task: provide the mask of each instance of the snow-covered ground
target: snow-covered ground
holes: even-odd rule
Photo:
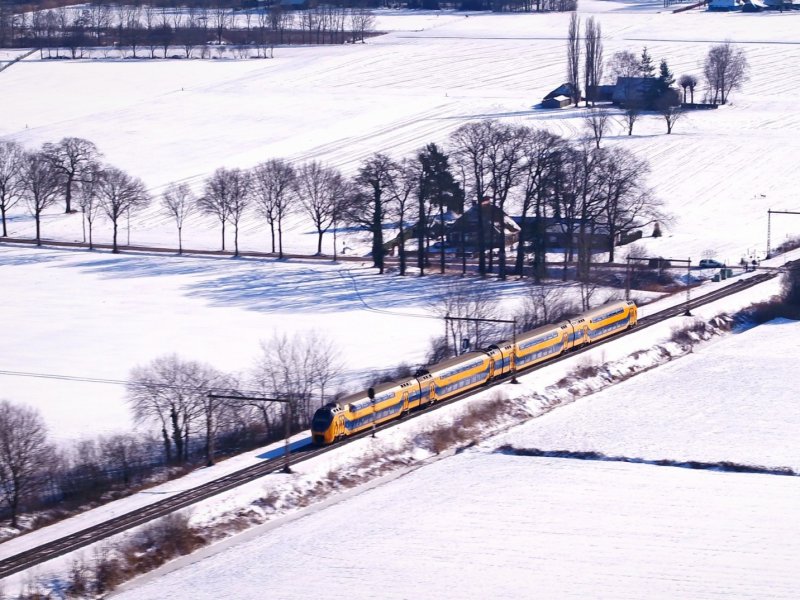
[[[542,111],[533,106],[562,79],[566,14],[506,15],[386,11],[379,14],[378,28],[392,32],[363,45],[281,48],[271,61],[42,61],[35,55],[1,73],[5,110],[0,135],[31,147],[69,135],[94,139],[108,160],[142,176],[156,195],[168,181],[185,180],[197,184],[218,166],[247,166],[274,156],[320,160],[351,170],[373,151],[407,155],[428,141],[442,141],[456,126],[475,119],[493,117],[552,130],[574,138],[581,135],[580,110]],[[422,361],[429,339],[441,330],[437,322],[404,315],[428,313],[427,302],[443,284],[434,277],[421,282],[376,276],[358,265],[240,261],[3,248],[0,261],[4,289],[13,290],[4,329],[6,370],[125,380],[130,368],[169,352],[207,361],[224,370],[246,370],[259,352],[258,342],[277,332],[316,330],[337,343],[348,368],[360,371]],[[759,15],[660,12],[655,4],[588,2],[581,5],[584,16],[595,12],[602,22],[607,57],[615,50],[648,47],[654,58],[667,57],[675,73],[696,72],[710,43],[724,39],[745,42],[753,78],[729,106],[688,116],[669,137],[655,116],[637,125],[635,136],[614,135],[609,139],[651,159],[651,185],[676,219],[662,238],[642,240],[651,255],[699,257],[707,252],[733,264],[742,256],[761,255],[766,241],[766,208],[793,207],[794,175],[776,155],[791,156],[800,138],[800,124],[788,95],[798,80],[799,14]],[[85,429],[70,419],[77,404],[96,408],[98,432],[129,423],[119,387],[3,377],[1,396],[42,406],[56,436],[69,437]],[[171,221],[151,210],[132,222],[131,243],[175,244]],[[55,210],[43,220],[44,237],[82,239],[81,214],[65,215]],[[186,226],[185,246],[217,248],[218,226],[198,216]],[[316,238],[308,221],[295,217],[286,234],[287,250],[313,252]],[[252,218],[242,234],[242,247],[265,250],[269,234]],[[31,236],[32,219],[18,207],[12,212],[11,235]],[[795,230],[790,216],[773,218],[773,243]],[[340,231],[338,243],[363,249],[363,235]],[[499,296],[514,296],[521,285],[495,285]],[[108,224],[99,223],[95,238],[109,238]]]
[[[385,457],[399,455],[416,462],[431,456],[430,449],[419,448],[416,441],[429,430],[455,421],[465,410],[499,396],[527,406],[526,414],[539,415],[564,395],[554,390],[563,388],[557,382],[577,367],[589,365],[615,365],[611,370],[627,373],[664,362],[664,356],[655,348],[669,338],[673,329],[692,322],[694,318],[708,319],[722,311],[730,311],[773,294],[778,283],[774,280],[750,289],[746,292],[695,311],[696,317],[683,317],[639,331],[630,336],[521,377],[519,385],[504,385],[479,394],[473,398],[399,425],[374,440],[367,439],[348,445],[317,459],[296,465],[296,477],[272,476],[233,490],[191,508],[192,523],[199,526],[213,525],[247,509],[250,503],[266,496],[281,498],[275,508],[287,519],[303,516],[297,512],[298,494],[318,489],[319,481],[338,473],[344,478],[364,470],[358,463],[379,466]],[[0,547],[0,558],[13,555],[45,542],[74,532],[255,463],[282,453],[282,446],[278,444],[273,447],[261,449],[227,460],[211,468],[199,470],[184,478],[166,483],[4,543]],[[40,581],[50,581],[53,573],[65,573],[72,560],[71,555],[50,562],[34,570],[31,575],[15,575],[9,583],[13,586],[31,576]],[[666,298],[642,308],[641,315],[645,316],[676,302],[678,298]],[[90,558],[97,552],[107,552],[102,542],[97,549],[88,548],[77,555]],[[295,444],[308,443],[307,433],[296,436]],[[272,520],[264,527],[269,530],[283,522]],[[585,393],[600,387],[590,384]],[[313,491],[307,500],[318,496],[318,491]],[[327,502],[338,501],[336,495]]]
[[[503,443],[549,450],[594,450],[615,456],[741,462],[800,468],[792,449],[799,419],[792,397],[799,381],[790,359],[798,354],[798,324],[775,323],[728,338],[659,370],[558,410],[463,454],[424,468],[376,489],[130,592],[130,598],[237,597],[307,597],[315,593],[356,597],[798,597],[792,569],[797,560],[796,478],[692,471],[649,465],[511,456],[494,452]],[[318,159],[350,171],[375,150],[405,157],[429,141],[442,142],[461,123],[489,117],[540,127],[574,138],[581,136],[580,110],[540,111],[534,105],[563,79],[565,15],[408,14],[385,12],[378,26],[391,33],[359,46],[278,48],[272,61],[39,61],[35,55],[0,73],[4,109],[0,135],[32,147],[70,135],[94,140],[110,161],[142,177],[155,195],[171,180],[198,185],[218,166],[250,166],[267,158]],[[351,373],[420,360],[442,324],[426,318],[429,298],[445,284],[438,278],[379,277],[365,265],[94,253],[6,246],[0,247],[0,280],[4,292],[2,370],[122,380],[135,365],[172,351],[232,372],[248,368],[271,333],[317,331],[335,340]],[[699,258],[707,252],[730,263],[764,252],[767,208],[798,209],[790,160],[798,148],[800,121],[789,96],[800,82],[800,14],[661,13],[656,3],[581,2],[581,16],[599,15],[607,53],[647,45],[655,60],[666,57],[675,73],[697,73],[709,45],[727,39],[743,43],[752,67],[752,79],[727,108],[689,115],[669,137],[655,116],[641,122],[630,139],[619,130],[608,139],[651,159],[650,184],[676,218],[662,239],[645,239],[648,254]],[[130,427],[121,386],[1,376],[0,397],[37,405],[59,441]],[[617,360],[669,337],[670,324],[600,348],[572,362]],[[171,221],[151,211],[133,219],[131,243],[175,244]],[[260,459],[260,451],[149,492],[157,498]],[[266,493],[260,482],[196,508],[199,521]],[[81,216],[51,213],[42,225],[45,238],[81,239]],[[217,248],[216,223],[196,217],[186,228],[185,246]],[[770,296],[777,289],[775,282],[696,313],[706,318]],[[567,364],[526,376],[513,395],[535,394],[564,375]],[[313,252],[315,239],[309,223],[296,219],[287,231],[287,250]],[[2,556],[89,522],[74,521],[0,546]],[[251,219],[245,228],[242,247],[265,250],[266,228]],[[94,522],[149,500],[142,494],[89,515]],[[17,209],[11,223],[11,235],[31,236],[32,220]],[[773,243],[798,230],[789,217],[773,219]],[[337,458],[298,472],[310,480],[336,468]],[[491,283],[510,307],[522,285]],[[343,242],[358,247],[360,236],[350,232]],[[345,452],[371,452],[368,441]],[[108,228],[101,223],[96,239],[108,239]]]
[[[320,510],[239,544],[228,543],[165,569],[170,572],[118,596],[127,600],[159,598],[218,598],[233,590],[238,598],[276,597],[305,598],[319,593],[352,598],[517,598],[521,597],[664,598],[795,598],[800,590],[793,570],[800,555],[800,525],[794,515],[800,489],[797,477],[722,472],[640,464],[515,456],[496,451],[505,444],[547,450],[592,451],[631,458],[737,462],[774,467],[800,467],[794,443],[800,418],[795,396],[799,378],[792,374],[794,357],[800,352],[800,323],[776,322],[711,343],[689,356],[540,417],[454,457],[443,460],[334,506]]]
[[[131,369],[168,353],[206,362],[226,372],[247,374],[262,352],[260,345],[276,335],[302,336],[313,332],[332,343],[344,369],[344,381],[361,386],[361,378],[371,371],[395,367],[402,362],[421,365],[433,337],[442,335],[443,322],[432,313],[431,301],[453,283],[452,279],[433,275],[425,278],[380,276],[368,264],[265,260],[101,254],[84,251],[0,247],[0,279],[9,293],[4,308],[2,371],[127,381]],[[0,396],[38,407],[57,441],[127,429],[132,426],[122,385],[1,374]],[[491,283],[499,302],[521,295],[525,282]],[[92,414],[92,428],[86,428],[86,413]]]
[[[424,14],[408,16],[389,11],[378,19],[379,28],[392,31],[360,45],[278,48],[274,60],[186,61],[41,61],[35,55],[2,73],[5,112],[0,135],[32,147],[68,135],[94,140],[108,160],[143,178],[156,196],[169,181],[187,181],[198,186],[216,167],[248,167],[269,158],[284,157],[297,161],[316,159],[352,172],[364,158],[377,151],[406,157],[428,142],[446,142],[448,134],[463,123],[489,117],[543,128],[574,138],[584,135],[580,109],[542,110],[535,108],[543,96],[563,81],[567,14]],[[746,254],[764,254],[767,208],[797,209],[792,170],[784,166],[800,138],[800,124],[791,95],[799,82],[800,40],[797,33],[800,14],[731,14],[658,12],[653,3],[582,2],[582,15],[597,14],[602,27],[606,57],[624,48],[638,53],[646,45],[655,61],[666,58],[675,74],[701,74],[703,58],[711,44],[729,39],[744,45],[752,75],[743,92],[733,93],[731,106],[689,114],[668,137],[662,120],[652,115],[638,123],[631,138],[616,124],[607,142],[628,148],[651,161],[650,184],[676,219],[659,240],[645,240],[650,253],[699,258],[706,252],[733,264]],[[133,220],[132,243],[175,243],[171,221],[150,211]],[[81,240],[81,216],[53,214],[43,225],[43,236]],[[219,236],[213,220],[195,218],[186,228],[186,246],[217,248]],[[286,249],[307,252],[315,248],[308,220],[294,220]],[[242,246],[262,250],[267,246],[266,227],[252,218],[243,231]],[[798,229],[790,217],[773,218],[773,242],[779,242]],[[31,236],[32,220],[19,213],[12,226],[13,235]],[[108,239],[109,227],[101,223],[97,236]]]

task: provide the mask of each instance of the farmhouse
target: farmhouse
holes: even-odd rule
[[[446,238],[449,245],[456,247],[463,246],[472,248],[477,247],[479,238],[479,209],[482,217],[484,243],[487,248],[498,248],[502,245],[508,247],[518,241],[520,228],[514,220],[498,208],[493,206],[486,197],[481,204],[475,204],[453,222],[447,231]]]

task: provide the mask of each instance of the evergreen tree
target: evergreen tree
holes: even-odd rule
[[[458,213],[463,211],[464,194],[459,184],[452,175],[449,164],[449,156],[445,153],[434,143],[430,143],[423,150],[418,153],[417,159],[421,168],[419,200],[420,204],[419,211],[420,215],[418,237],[419,266],[422,274],[424,267],[424,255],[428,240],[422,240],[427,236],[430,226],[426,218],[424,205],[426,201],[438,208],[439,218],[435,229],[437,237],[441,236],[440,254],[441,268],[443,272],[445,255],[444,251],[445,233],[444,214],[448,209]]]
[[[650,55],[648,51],[646,45],[643,49],[640,61],[640,72],[642,77],[655,77],[655,68]]]
[[[659,93],[662,94],[668,91],[675,83],[675,79],[667,64],[666,59],[662,59],[660,63],[658,82]]]

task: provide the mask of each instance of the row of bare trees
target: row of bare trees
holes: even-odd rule
[[[241,48],[256,48],[259,56],[269,57],[275,44],[363,42],[375,29],[375,18],[371,11],[362,7],[346,7],[329,4],[300,11],[286,11],[278,3],[270,7],[237,11],[226,3],[177,5],[173,6],[135,3],[111,3],[98,1],[76,7],[62,6],[47,10],[21,11],[16,14],[0,12],[2,20],[0,43],[5,46],[32,46],[47,49],[48,55],[58,57],[63,47],[71,58],[82,58],[89,47],[115,47],[127,50],[133,58],[149,57],[156,58],[158,51],[167,59],[171,47],[176,48],[188,59],[196,48],[201,48],[201,56],[207,56],[209,45],[231,44]],[[244,50],[243,57],[250,54]]]
[[[31,407],[0,399],[0,511],[14,528],[22,525],[20,517],[27,512],[57,506],[62,510],[99,499],[110,490],[119,487],[125,488],[141,483],[163,464],[162,456],[153,450],[153,441],[146,435],[120,434],[80,440],[68,447],[57,447],[49,438],[47,428],[40,413]],[[36,526],[29,522],[25,527]]]
[[[35,221],[36,243],[41,244],[41,224],[43,212],[63,200],[66,213],[75,212],[75,198],[89,225],[89,237],[91,246],[92,224],[103,214],[113,225],[114,250],[117,249],[118,225],[122,217],[147,206],[151,199],[142,181],[113,166],[100,162],[101,155],[93,143],[85,139],[69,137],[55,143],[46,143],[39,150],[27,151],[18,143],[11,141],[0,141],[0,215],[2,219],[3,237],[7,236],[7,212],[21,201]]]
[[[201,459],[210,466],[221,452],[230,453],[279,439],[286,434],[306,429],[316,408],[333,396],[342,368],[335,345],[321,336],[311,333],[291,337],[276,335],[262,343],[261,352],[249,372],[236,376],[224,373],[207,364],[168,354],[132,370],[127,389],[128,403],[141,432],[80,440],[68,446],[57,447],[50,439],[42,415],[33,408],[0,399],[0,514],[18,528],[20,515],[30,510],[46,509],[57,505],[64,509],[99,500],[113,490],[123,493],[153,477],[166,466],[197,464]],[[240,388],[244,381],[253,392],[243,393]]]
[[[153,427],[161,443],[164,460],[169,464],[184,464],[190,462],[196,446],[195,438],[202,440],[202,453],[208,465],[214,464],[218,441],[225,438],[244,439],[248,431],[261,431],[259,441],[263,443],[306,428],[314,411],[332,394],[335,381],[342,369],[335,346],[328,340],[315,333],[291,337],[276,335],[262,343],[262,352],[248,373],[234,377],[205,364],[171,355],[160,357],[147,364],[133,369],[127,391],[128,401],[137,422],[145,428]],[[242,382],[249,382],[247,394],[241,391]]]
[[[271,159],[250,169],[220,168],[207,178],[199,196],[185,183],[170,184],[160,197],[160,209],[177,224],[179,252],[187,219],[197,213],[213,216],[220,222],[223,251],[226,246],[226,225],[233,228],[235,254],[239,253],[239,232],[243,221],[255,215],[269,226],[271,250],[283,258],[283,226],[288,215],[304,216],[312,222],[318,235],[317,252],[321,254],[324,234],[334,231],[333,253],[336,258],[336,232],[341,224],[354,225],[370,233],[372,241],[372,261],[382,273],[387,252],[397,249],[401,276],[408,269],[407,246],[416,237],[417,266],[424,275],[432,239],[439,239],[441,270],[445,269],[445,212],[463,212],[465,196],[477,204],[489,204],[494,215],[513,210],[521,213],[522,229],[512,272],[522,275],[527,252],[532,251],[541,276],[546,252],[546,220],[556,220],[568,241],[564,261],[573,261],[576,254],[591,263],[590,242],[600,228],[607,232],[609,259],[614,259],[614,240],[622,230],[662,219],[657,203],[643,183],[649,166],[623,148],[599,148],[580,147],[545,131],[488,120],[465,124],[451,135],[447,150],[429,143],[413,156],[397,160],[379,152],[365,159],[351,178],[315,160],[297,166],[284,159]],[[36,222],[36,240],[40,240],[40,222],[43,211],[63,199],[65,211],[71,212],[74,196],[87,223],[90,249],[97,220],[105,217],[113,226],[113,247],[116,252],[119,221],[148,206],[152,198],[141,181],[119,169],[101,163],[99,151],[87,139],[67,138],[29,153],[13,142],[0,142],[0,198],[5,236],[6,212],[22,199]],[[497,272],[502,279],[509,272],[505,243],[497,237],[494,218],[477,209],[476,247],[479,273]],[[398,234],[391,240],[384,240],[384,230],[394,227]],[[462,257],[466,255],[462,234]]]

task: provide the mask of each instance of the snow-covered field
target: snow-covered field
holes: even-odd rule
[[[168,181],[183,180],[198,184],[218,166],[248,166],[276,155],[298,160],[317,159],[350,170],[373,151],[406,155],[430,141],[442,141],[463,122],[490,117],[541,127],[575,138],[581,135],[580,110],[542,111],[534,107],[542,96],[563,80],[565,14],[506,15],[384,11],[377,25],[390,33],[361,46],[281,48],[271,61],[41,61],[34,55],[1,73],[5,109],[0,134],[30,147],[68,135],[94,139],[108,160],[141,176],[156,195]],[[422,313],[441,282],[379,278],[356,265],[347,266],[142,256],[113,257],[79,252],[3,248],[0,257],[3,287],[13,290],[4,329],[6,370],[125,380],[130,368],[170,351],[207,361],[224,370],[246,370],[259,351],[258,342],[276,333],[315,329],[338,343],[348,367],[359,371],[421,361],[430,338],[440,332],[439,323],[402,315]],[[613,135],[608,143],[623,144],[652,161],[651,185],[676,218],[662,239],[644,239],[649,255],[701,257],[707,250],[729,263],[764,250],[767,207],[795,208],[793,170],[785,167],[800,138],[800,123],[789,94],[799,82],[799,14],[761,15],[658,12],[656,4],[589,2],[582,4],[584,16],[596,12],[603,28],[607,56],[622,48],[637,51],[646,44],[656,60],[666,57],[675,73],[696,72],[710,43],[729,38],[745,44],[753,78],[729,106],[688,116],[669,137],[654,116],[637,125],[635,136]],[[97,406],[97,430],[128,425],[119,387],[3,377],[2,396],[47,407],[55,434],[70,437],[81,428],[68,420],[78,402]],[[152,210],[132,221],[131,243],[175,244],[172,223]],[[44,237],[81,240],[81,216],[52,212],[43,223]],[[185,229],[185,246],[217,248],[219,230],[213,221],[197,217]],[[295,219],[286,235],[286,250],[312,252],[316,238],[308,221]],[[252,218],[243,232],[243,248],[266,249],[268,233]],[[10,225],[11,235],[32,236],[32,220],[17,206]],[[791,217],[772,219],[775,244],[793,231]],[[338,242],[359,248],[362,235],[341,231]],[[508,283],[498,294],[512,296],[519,287]],[[108,239],[109,227],[101,222],[96,238]]]
[[[800,468],[794,446],[800,415],[795,404],[799,325],[775,322],[710,345],[694,355],[558,410],[452,459],[443,460],[333,507],[315,513],[125,594],[126,598],[255,597],[307,598],[312,595],[396,598],[576,597],[621,598],[798,597],[800,588],[792,579],[798,558],[797,479],[792,477],[695,471],[642,464],[512,456],[494,451],[503,444],[640,458],[739,462]],[[94,140],[108,160],[142,177],[155,195],[171,180],[199,185],[218,166],[247,167],[272,157],[323,161],[351,172],[375,150],[403,157],[474,119],[496,118],[543,128],[574,138],[581,137],[581,110],[540,111],[534,105],[563,79],[567,15],[409,14],[388,11],[379,17],[379,28],[392,32],[359,46],[279,48],[271,61],[40,61],[33,56],[0,73],[3,107],[0,135],[32,147],[70,135]],[[5,295],[0,370],[124,380],[132,367],[171,351],[231,371],[245,370],[259,354],[259,342],[274,334],[315,330],[336,341],[348,370],[358,372],[420,361],[441,324],[426,317],[429,299],[446,284],[439,278],[379,277],[365,265],[129,255],[4,246],[0,248],[0,280]],[[765,250],[767,208],[797,210],[792,159],[800,146],[800,124],[791,97],[800,82],[800,14],[658,13],[660,3],[581,2],[581,16],[599,16],[607,53],[647,46],[654,59],[667,58],[675,74],[698,73],[709,45],[728,39],[745,45],[753,76],[729,107],[687,116],[668,137],[660,120],[648,117],[629,138],[619,128],[608,142],[622,145],[651,160],[650,184],[676,218],[661,239],[645,239],[648,254],[700,258],[706,251],[730,263]],[[0,397],[38,405],[59,441],[131,426],[120,386],[2,375]],[[131,243],[175,244],[170,220],[150,211],[132,220]],[[42,225],[45,238],[81,239],[81,216],[51,213]],[[669,336],[667,325],[643,344],[633,339],[595,349],[588,361],[614,360]],[[196,217],[186,228],[185,246],[216,249],[219,235],[214,222]],[[287,251],[313,252],[315,240],[309,223],[295,219],[287,235]],[[707,317],[774,294],[775,283],[697,314]],[[564,374],[560,366],[540,371],[514,393],[533,393]],[[243,248],[265,250],[266,228],[250,220],[243,235]],[[12,216],[11,235],[31,236],[33,221],[18,209]],[[773,243],[797,231],[790,217],[773,219]],[[522,285],[491,283],[510,307]],[[197,511],[219,512],[231,495]],[[345,232],[344,243],[357,247],[358,235]],[[97,238],[108,239],[108,228],[101,223]]]
[[[93,139],[108,160],[142,177],[155,195],[170,181],[188,181],[198,186],[216,167],[248,167],[275,156],[299,161],[316,159],[352,172],[364,158],[377,151],[405,157],[429,142],[443,142],[459,124],[488,117],[545,128],[573,138],[583,136],[582,110],[537,110],[541,97],[563,81],[567,14],[528,15],[429,13],[407,16],[389,11],[378,19],[379,27],[392,31],[363,45],[279,48],[273,60],[109,61],[40,61],[35,55],[2,73],[5,112],[0,135],[31,147],[69,135]],[[581,4],[584,16],[594,12],[601,21],[606,57],[623,48],[639,53],[645,44],[656,61],[666,58],[676,75],[700,72],[709,45],[729,39],[743,44],[751,67],[751,79],[728,107],[691,114],[667,137],[662,121],[654,115],[640,122],[630,138],[617,125],[608,142],[629,148],[652,162],[651,185],[676,219],[664,238],[647,241],[652,253],[699,258],[707,251],[732,264],[748,253],[763,253],[766,242],[766,209],[798,209],[793,192],[793,171],[787,164],[800,136],[800,124],[791,94],[799,85],[800,38],[797,34],[800,14],[730,14],[658,12],[653,3],[639,4],[589,1]],[[133,221],[132,243],[175,243],[170,221],[151,211]],[[81,239],[81,215],[54,215],[43,225],[44,236]],[[188,247],[218,247],[218,233],[213,221],[197,218],[186,229]],[[294,222],[287,249],[312,251],[314,240],[309,222]],[[243,246],[263,250],[267,243],[266,228],[254,219],[245,227]],[[778,242],[797,229],[790,217],[774,219],[773,241]],[[32,235],[32,221],[20,214],[11,229],[15,236]],[[107,239],[109,227],[101,225],[97,234]]]
[[[335,506],[315,512],[239,544],[225,543],[201,560],[186,558],[165,570],[171,572],[119,596],[127,600],[158,598],[217,598],[233,589],[237,598],[304,598],[321,593],[352,598],[544,598],[796,598],[800,590],[794,567],[800,555],[800,525],[794,515],[800,491],[798,477],[722,472],[640,464],[515,456],[496,451],[501,446],[571,451],[589,450],[630,458],[736,462],[773,467],[800,467],[794,443],[800,420],[795,394],[800,379],[791,370],[800,348],[800,323],[776,322],[708,344],[694,354],[542,416],[461,454],[432,464]]]

